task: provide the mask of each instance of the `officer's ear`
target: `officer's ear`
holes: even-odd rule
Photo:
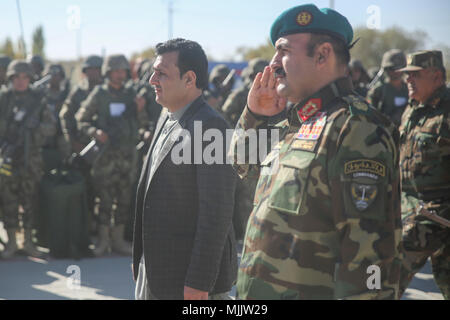
[[[194,71],[190,70],[183,75],[183,78],[187,87],[189,88],[194,87],[196,87],[196,75]]]
[[[329,42],[325,42],[319,45],[318,44],[315,54],[315,60],[316,64],[319,68],[327,64],[329,60],[331,54],[333,50],[332,46]]]

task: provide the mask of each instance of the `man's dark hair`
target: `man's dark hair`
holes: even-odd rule
[[[168,52],[178,52],[178,58],[177,65],[180,71],[180,77],[190,70],[192,70],[196,75],[196,87],[203,90],[208,87],[208,63],[206,55],[200,45],[196,42],[180,38],[176,38],[156,45],[156,54],[161,55]]]
[[[338,65],[344,66],[348,65],[350,61],[350,52],[346,44],[342,40],[332,36],[326,34],[318,33],[312,33],[310,40],[307,47],[307,55],[311,57],[314,55],[315,48],[320,45],[326,42],[330,43],[332,46],[335,54],[337,58]]]

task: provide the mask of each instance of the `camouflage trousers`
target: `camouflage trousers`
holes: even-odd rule
[[[101,225],[110,225],[112,216],[114,216],[114,225],[126,224],[131,216],[130,207],[132,198],[134,183],[136,178],[137,168],[137,154],[135,149],[128,148],[124,150],[118,150],[108,149],[97,159],[92,168],[92,182],[95,195],[100,199],[98,211],[99,215],[98,219]],[[113,205],[117,206],[113,214]]]
[[[30,159],[26,170],[22,165],[20,169],[13,170],[13,176],[1,176],[0,180],[0,193],[2,209],[4,226],[6,229],[13,228],[18,228],[21,219],[24,228],[33,228],[34,218],[37,208],[37,199],[39,182],[42,176],[42,163],[40,158],[36,159]],[[19,219],[19,207],[21,205],[24,211]]]
[[[445,299],[450,300],[450,228],[442,226],[434,222],[426,220],[420,220],[413,214],[409,213],[403,215],[403,253],[404,257],[400,279],[400,296],[404,293],[413,277],[426,263],[429,257],[431,259],[432,269],[435,281],[443,295]],[[439,211],[439,215],[447,219],[450,219],[450,204]],[[402,206],[404,205],[404,201],[402,201]]]

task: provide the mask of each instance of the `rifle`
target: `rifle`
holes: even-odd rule
[[[426,206],[422,200],[420,201],[419,202],[419,207],[417,211],[416,210],[416,215],[425,217],[443,226],[450,228],[450,220],[444,218],[438,215],[435,210],[429,210],[429,208],[432,208],[432,204],[431,206]]]

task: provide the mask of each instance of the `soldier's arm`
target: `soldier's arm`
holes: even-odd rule
[[[272,139],[272,130],[278,130],[269,125],[271,117],[257,115],[251,112],[246,106],[237,124],[231,140],[231,144],[228,152],[228,156],[232,163],[233,167],[241,178],[256,178],[259,176],[260,164],[264,159],[259,159],[259,149],[262,142],[260,144],[260,139],[266,139],[267,151],[269,153],[273,144]],[[266,135],[262,136],[260,129],[264,130]]]
[[[75,114],[75,118],[77,122],[77,127],[80,132],[84,135],[91,137],[95,137],[97,129],[94,123],[94,115],[96,115],[99,105],[99,87],[96,87],[82,103],[80,108]]]
[[[54,116],[52,112],[49,108],[46,102],[45,97],[41,102],[40,111],[41,109],[40,115],[38,115],[38,124],[37,128],[30,127],[30,129],[36,129],[33,134],[35,143],[41,147],[45,142],[47,137],[50,137],[55,135],[57,131],[57,120]]]
[[[75,119],[75,115],[76,111],[80,108],[80,103],[81,103],[78,90],[74,90],[65,101],[63,105],[59,114],[59,117],[63,134],[65,139],[68,143],[72,143],[76,139],[77,129],[77,123]]]
[[[398,162],[397,137],[393,136],[382,126],[363,121],[364,116],[350,116],[341,129],[335,144],[329,146],[329,177],[330,178],[333,216],[336,228],[340,234],[339,250],[340,258],[335,270],[335,298],[340,299],[393,299],[397,297],[399,280],[401,229],[400,198],[400,178]]]
[[[367,95],[367,101],[373,106],[377,109],[379,110],[380,108],[381,91],[379,86],[376,86],[369,90],[369,91]]]

